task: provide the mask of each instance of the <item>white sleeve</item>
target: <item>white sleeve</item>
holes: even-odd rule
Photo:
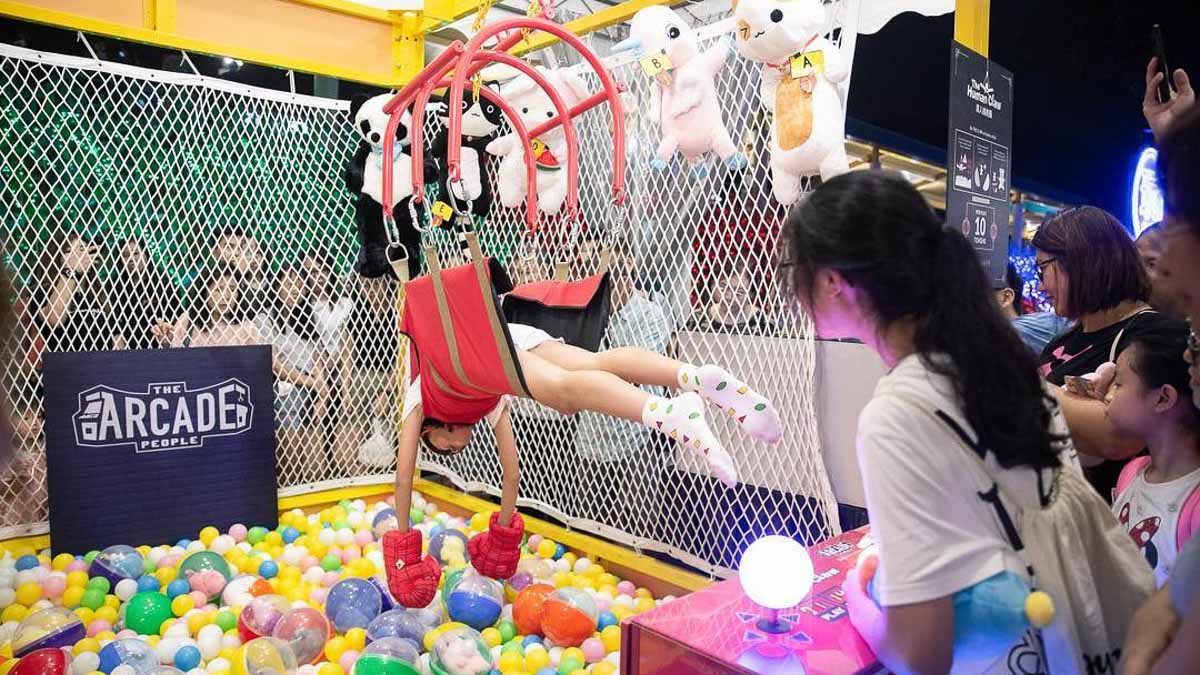
[[[991,486],[981,465],[975,466],[950,429],[926,412],[893,397],[874,398],[860,415],[857,444],[872,532],[881,552],[876,586],[882,606],[906,605],[946,597],[1002,571],[1007,543],[1001,539],[997,525],[988,522],[990,506],[977,495]]]
[[[505,410],[510,404],[510,396],[503,396],[500,401],[485,417],[488,424],[494,430],[498,425]]]
[[[407,420],[408,417],[422,402],[420,390],[420,374],[412,380],[405,391],[401,419],[402,421]]]

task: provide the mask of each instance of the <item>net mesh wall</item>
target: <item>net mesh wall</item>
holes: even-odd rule
[[[718,576],[730,573],[748,543],[765,534],[782,533],[813,542],[838,532],[837,507],[821,457],[814,396],[815,353],[810,323],[782,296],[776,273],[784,209],[772,200],[768,160],[771,119],[759,104],[759,65],[731,55],[716,84],[728,129],[751,160],[747,170],[731,173],[712,156],[705,176],[698,176],[679,158],[667,173],[649,168],[662,131],[646,112],[654,80],[646,78],[633,57],[605,59],[616,79],[627,84],[626,107],[629,206],[615,209],[611,203],[612,135],[607,107],[589,111],[576,120],[581,149],[580,222],[568,223],[558,216],[543,216],[537,236],[524,235],[524,210],[496,207],[479,229],[486,248],[507,263],[516,283],[548,279],[555,263],[569,262],[576,277],[593,272],[601,250],[613,251],[614,309],[602,347],[641,347],[696,364],[719,363],[772,399],[782,414],[785,440],[773,448],[749,439],[732,420],[708,412],[718,437],[735,458],[742,484],[731,490],[714,479],[702,459],[639,425],[586,412],[566,418],[530,400],[515,401],[512,416],[521,452],[520,506],[535,508],[576,527],[644,549],[663,552]],[[452,458],[422,455],[420,468],[443,475],[460,489],[498,494],[501,476],[490,431],[479,425],[469,450]],[[852,31],[844,38],[839,26],[855,24],[855,2],[829,5],[830,37],[852,56]],[[700,29],[704,49],[730,43],[727,24]],[[733,317],[708,310],[715,304],[740,304],[744,301],[755,309]],[[436,231],[430,234],[444,256],[456,254],[454,239]],[[573,66],[595,92],[599,81],[587,65]],[[433,116],[425,122],[431,136],[441,125]],[[555,62],[573,61],[558,50]]]

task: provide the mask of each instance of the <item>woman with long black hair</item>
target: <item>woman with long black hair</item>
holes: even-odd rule
[[[1070,611],[1079,601],[1073,579],[1063,579],[1053,551],[1032,563],[1028,556],[1048,550],[1005,525],[1006,515],[1064,511],[1076,519],[1066,536],[1084,559],[1116,549],[1130,562],[1143,565],[1127,536],[1103,537],[1120,526],[1083,480],[1060,409],[1040,380],[1034,358],[998,309],[976,254],[961,234],[945,228],[916,190],[900,175],[864,170],[828,180],[796,209],[786,226],[785,279],[823,338],[855,337],[879,354],[889,369],[859,418],[857,444],[873,537],[878,545],[880,563],[873,582],[878,605],[855,573],[845,583],[850,619],[883,663],[897,673],[1010,672],[1010,663],[1021,662],[1022,672],[1044,672],[1043,657],[1055,664],[1052,652],[1041,653],[1037,637],[1029,633],[998,645],[1001,655],[970,660],[954,649],[956,594],[1001,574],[1012,574],[1049,592],[1058,606],[1057,622],[1081,644],[1101,633],[1102,659],[1115,660],[1125,627],[1096,623],[1096,612]],[[1104,590],[1117,598],[1146,596],[1153,580],[1135,575]]]

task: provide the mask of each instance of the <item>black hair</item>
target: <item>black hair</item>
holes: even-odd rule
[[[246,304],[243,300],[245,291],[242,275],[230,266],[222,264],[216,264],[204,267],[189,287],[189,293],[193,328],[201,330],[208,330],[212,325],[211,311],[208,305],[208,298],[209,290],[213,284],[219,280],[227,278],[234,280],[238,293],[238,297],[228,319],[231,323],[241,321],[244,317],[243,310]]]
[[[1054,400],[1044,391],[1033,355],[996,307],[992,288],[974,250],[959,231],[945,228],[920,194],[904,177],[890,171],[855,171],[838,176],[822,184],[793,213],[785,225],[785,283],[794,295],[811,299],[814,281],[819,270],[835,270],[868,298],[881,332],[899,320],[915,322],[914,346],[927,369],[950,378],[967,419],[982,446],[993,452],[1002,467],[1028,466],[1038,468],[1058,467],[1062,438],[1050,432]]]
[[[1188,347],[1190,330],[1187,322],[1179,319],[1163,319],[1148,324],[1130,339],[1129,347],[1131,351],[1130,365],[1148,388],[1153,389],[1168,385],[1174,388],[1178,394],[1179,404],[1186,410],[1186,426],[1195,432],[1200,433],[1200,412],[1192,404],[1193,392],[1188,371],[1188,365],[1180,356]]]
[[[439,456],[448,457],[454,456],[460,453],[460,451],[442,449],[433,444],[428,438],[428,432],[433,429],[440,428],[450,429],[453,426],[462,426],[448,423],[438,419],[430,417],[425,417],[422,422],[420,436],[421,445],[427,450]]]
[[[284,305],[280,288],[283,278],[288,274],[294,272],[300,274],[303,282],[307,282],[308,274],[300,262],[294,262],[283,265],[275,274],[270,300],[272,317],[278,325],[288,329],[302,340],[310,341],[315,339],[319,336],[310,300],[307,291],[302,291],[302,295],[296,306],[289,308]]]
[[[1154,237],[1160,234],[1164,229],[1164,221],[1158,221],[1144,228],[1135,238],[1135,243],[1142,240],[1144,238]]]
[[[1054,257],[1056,269],[1064,272],[1069,281],[1067,298],[1055,298],[1058,311],[1071,319],[1114,308],[1126,301],[1148,301],[1151,291],[1149,280],[1136,247],[1129,233],[1115,216],[1105,210],[1092,206],[1081,206],[1063,210],[1046,219],[1041,225],[1032,240],[1033,247]]]
[[[1167,212],[1186,223],[1194,235],[1200,237],[1200,192],[1195,187],[1200,184],[1200,105],[1193,104],[1183,115],[1174,121],[1158,144],[1157,169],[1160,175],[1159,185],[1163,186]]]
[[[1009,261],[1006,271],[1006,288],[1011,289],[1014,295],[1012,306],[1013,311],[1019,316],[1023,314],[1023,290],[1024,284],[1014,264]]]

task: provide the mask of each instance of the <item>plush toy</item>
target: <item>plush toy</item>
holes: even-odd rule
[[[990,661],[1004,656],[1013,644],[1020,642],[1022,634],[1032,627],[1045,627],[1053,621],[1054,613],[1053,603],[1049,595],[1041,591],[1032,591],[1028,582],[1012,572],[1003,571],[953,595],[954,611],[954,658],[970,661]],[[879,562],[878,549],[872,545],[861,553],[856,564],[864,592],[877,604],[879,603],[875,580]]]
[[[344,168],[344,178],[347,189],[355,196],[355,219],[360,247],[354,268],[357,273],[372,278],[392,274],[387,251],[388,239],[383,220],[382,204],[383,148],[388,116],[382,108],[392,96],[386,94],[373,97],[357,96],[352,100],[349,115],[359,136],[359,147]],[[411,276],[418,274],[420,235],[415,228],[409,208],[412,191],[411,177],[412,173],[411,158],[406,152],[411,118],[406,110],[397,131],[392,157],[388,158],[392,165],[393,201],[390,205],[402,245],[407,249]],[[394,259],[402,256],[397,250],[391,255]]]
[[[695,33],[679,14],[664,6],[651,6],[638,11],[632,18],[629,38],[614,47],[614,51],[637,50],[646,74],[653,74],[658,86],[651,86],[648,112],[651,119],[663,129],[663,136],[651,165],[656,170],[665,170],[676,151],[682,153],[697,175],[703,175],[708,171],[702,162],[708,152],[715,152],[730,169],[741,169],[747,165],[747,157],[738,151],[725,126],[713,78],[725,67],[729,49],[724,40],[702,52]]]
[[[452,193],[446,166],[446,156],[448,144],[448,128],[443,127],[434,138],[427,152],[426,174],[428,182],[433,182],[430,178],[435,179],[440,189],[440,201],[457,207],[463,213],[470,202],[470,216],[484,216],[489,212],[492,202],[492,192],[483,154],[492,140],[503,119],[503,113],[497,105],[483,98],[474,99],[472,90],[466,90],[462,104],[462,147],[460,168],[461,182],[453,186],[453,201],[447,196]],[[495,90],[495,83],[489,82],[483,85]],[[429,162],[434,159],[438,160],[435,166]]]
[[[849,65],[836,46],[824,38],[825,12],[821,0],[734,0],[738,50],[745,58],[764,64],[761,76],[761,103],[774,117],[771,165],[775,197],[783,206],[795,203],[801,195],[801,176],[819,173],[825,181],[849,169],[844,144],[844,110],[836,84],[849,76]]]
[[[560,126],[535,139],[531,139],[537,165],[537,193],[539,210],[551,214],[558,213],[567,198],[566,139],[564,128]],[[503,207],[512,208],[520,206],[525,199],[527,186],[523,147],[518,136],[513,132],[488,143],[486,151],[501,158],[497,179],[499,196]],[[556,112],[549,96],[529,77],[521,75],[501,85],[501,92],[529,130],[555,117]],[[577,104],[589,96],[586,86],[578,75],[566,70],[549,70],[539,66],[538,71],[555,87],[567,107]]]

